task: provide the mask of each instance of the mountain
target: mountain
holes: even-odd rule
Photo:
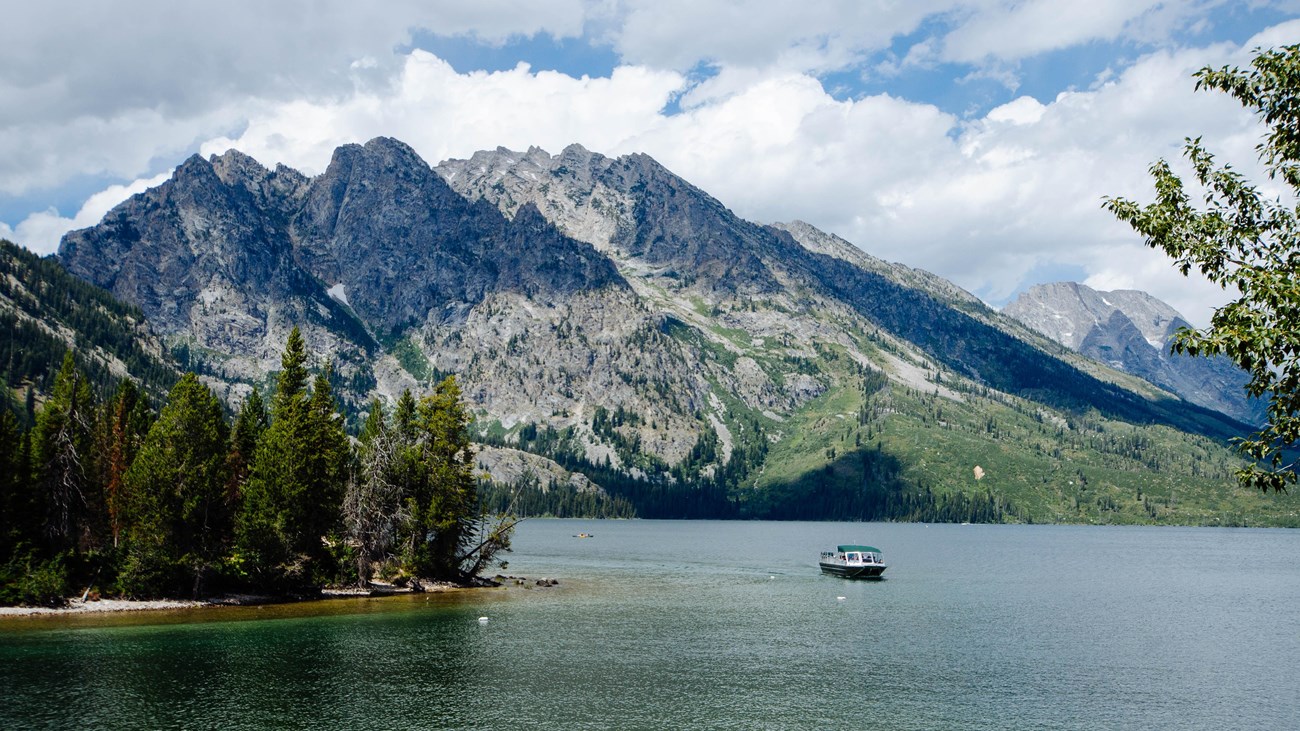
[[[1170,350],[1176,331],[1191,325],[1170,306],[1144,292],[1129,290],[1099,292],[1077,282],[1035,285],[1006,306],[1003,312],[1071,349],[1120,370],[1136,375],[1195,404],[1218,411],[1248,424],[1262,424],[1265,418],[1265,403],[1248,397],[1244,389],[1250,377],[1225,357],[1206,358],[1175,354]]]
[[[1008,393],[1023,394],[1066,408],[1091,408],[1126,419],[1175,425],[1218,434],[1236,433],[1240,426],[1202,410],[1169,406],[1140,384],[1086,367],[1039,340],[1019,323],[1003,316],[941,278],[854,252],[854,246],[804,224],[761,226],[739,219],[720,203],[642,154],[610,159],[573,145],[554,158],[535,148],[523,154],[503,149],[441,164],[437,170],[467,198],[493,201],[507,216],[531,204],[563,231],[611,255],[632,284],[645,283],[639,294],[673,300],[680,315],[695,301],[708,305],[711,314],[749,333],[773,327],[769,304],[778,305],[779,327],[811,329],[833,311],[847,330],[861,329],[878,337],[895,338],[960,375]]]
[[[158,338],[151,332],[140,309],[117,300],[104,291],[68,274],[53,258],[42,258],[8,241],[0,240],[0,332],[9,333],[5,341],[0,341],[0,362],[13,406],[21,402],[29,424],[33,418],[36,404],[49,394],[66,352],[73,351],[78,365],[101,395],[110,392],[118,380],[130,374],[139,379],[146,393],[158,400],[180,376]]]
[[[443,375],[456,374],[484,445],[546,457],[554,467],[539,471],[524,459],[493,459],[488,467],[524,474],[578,475],[649,517],[877,518],[959,520],[1240,522],[1272,510],[1251,495],[1225,495],[1237,459],[1219,444],[1245,426],[1060,346],[933,274],[877,260],[843,240],[802,223],[762,225],[739,218],[718,201],[643,154],[611,158],[572,145],[557,155],[496,149],[431,167],[402,142],[381,138],[339,148],[325,172],[312,178],[281,166],[272,170],[237,152],[186,161],[168,181],[119,205],[99,225],[66,235],[58,256],[69,270],[139,307],[173,350],[185,350],[229,400],[269,384],[285,334],[297,324],[321,362],[333,360],[354,419],[373,393],[390,400],[406,387],[422,392]],[[582,479],[557,478],[547,483],[591,486]]]

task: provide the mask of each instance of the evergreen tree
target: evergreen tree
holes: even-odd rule
[[[356,466],[349,481],[344,503],[344,518],[348,536],[357,546],[357,571],[359,585],[366,586],[376,570],[392,559],[392,552],[398,541],[399,531],[408,519],[395,471],[398,444],[394,432],[386,423],[381,402],[377,398],[372,400],[367,418],[360,433]]]
[[[171,595],[186,592],[195,597],[202,595],[231,537],[232,511],[227,497],[228,471],[227,453],[228,431],[220,401],[190,372],[175,385],[157,422],[152,426],[138,455],[126,474],[125,484],[130,509],[126,540],[126,559],[118,582],[125,593],[137,595]]]
[[[56,377],[50,398],[38,414],[32,436],[33,483],[42,515],[41,523],[47,557],[86,546],[91,542],[89,504],[87,498],[89,461],[92,451],[91,435],[94,413],[93,396],[88,382],[75,365],[72,353],[68,352]]]
[[[232,503],[238,505],[242,498],[243,489],[251,470],[251,465],[257,446],[268,426],[268,420],[265,405],[258,391],[255,388],[242,405],[231,433],[230,458],[230,484],[228,488],[229,496]]]
[[[324,546],[340,546],[342,498],[347,479],[351,448],[331,387],[332,365],[328,365],[315,377],[308,406],[309,458],[305,478],[308,500],[304,514],[306,535],[318,538],[306,546],[320,579],[332,578],[339,567],[327,563],[332,557]]]
[[[418,485],[423,489],[413,496],[414,533],[412,567],[418,575],[438,579],[462,581],[470,578],[465,565],[476,563],[473,556],[480,540],[476,482],[473,475],[474,451],[469,438],[469,418],[461,401],[461,393],[454,377],[448,377],[436,386],[434,393],[420,401],[417,411],[417,420],[422,460],[428,479]]]
[[[28,439],[14,413],[6,409],[0,411],[0,565],[7,564],[24,547],[30,548],[36,536],[32,535],[31,527],[36,523],[31,503],[31,493],[26,477],[29,473],[27,462]]]
[[[395,434],[400,443],[407,445],[413,445],[417,439],[417,404],[409,389],[404,389],[398,400],[394,410],[393,421]]]
[[[104,518],[113,547],[119,546],[126,507],[124,482],[126,473],[143,443],[152,421],[152,414],[147,402],[133,381],[127,377],[121,381],[113,398],[104,404],[97,422],[95,442],[97,468],[96,481],[102,490]]]
[[[284,583],[307,585],[325,576],[330,553],[324,544],[337,531],[343,487],[346,477],[347,443],[328,383],[328,373],[317,379],[313,396],[306,392],[306,351],[300,332],[295,327],[287,340],[274,396],[271,422],[256,449],[244,489],[242,509],[237,527],[240,556],[251,579],[259,585],[283,587]]]
[[[350,482],[345,512],[350,537],[360,547],[359,570],[362,580],[373,570],[397,562],[404,571],[417,578],[463,582],[472,580],[481,570],[492,564],[500,551],[509,550],[509,539],[514,520],[490,520],[480,513],[473,469],[475,454],[470,440],[469,421],[455,379],[449,377],[436,387],[434,393],[417,402],[408,390],[401,394],[394,409],[391,423],[383,418],[381,405],[374,401],[359,440],[357,470]]]
[[[423,533],[417,529],[416,521],[421,513],[420,506],[428,501],[430,477],[427,463],[424,457],[417,420],[417,403],[409,389],[404,389],[394,409],[391,432],[392,453],[388,471],[400,500],[405,519],[399,526],[399,543],[401,547],[403,562],[408,570],[418,572],[415,562],[417,543],[423,539]]]
[[[296,326],[287,339],[273,397],[271,422],[254,452],[237,522],[237,544],[250,579],[257,585],[269,587],[286,580],[306,583],[304,557],[299,555],[306,542],[303,535],[302,505],[307,497],[303,476],[307,473],[306,455],[309,444],[307,425],[308,404],[305,389],[307,375],[305,345]]]

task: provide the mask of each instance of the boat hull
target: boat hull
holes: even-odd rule
[[[850,565],[835,563],[819,562],[821,570],[825,573],[845,578],[856,579],[878,580],[883,579],[883,573],[886,568],[884,564]]]

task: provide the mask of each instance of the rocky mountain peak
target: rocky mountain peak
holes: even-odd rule
[[[182,162],[173,172],[169,182],[185,188],[196,186],[206,186],[220,181],[212,162],[195,153]]]
[[[1119,312],[1137,328],[1144,340],[1156,348],[1163,349],[1173,332],[1187,324],[1186,320],[1170,306],[1144,292],[1133,290],[1098,291],[1077,282],[1058,282],[1032,286],[1004,308],[1004,313],[1020,320],[1069,348],[1077,350],[1093,328],[1109,322],[1115,312]]]
[[[490,204],[467,200],[449,187],[411,147],[397,140],[383,137],[337,149],[326,171],[312,179],[281,165],[273,171],[236,150],[204,160],[196,155],[180,166],[169,181],[116,207],[99,226],[66,236],[59,255],[69,270],[140,306],[159,331],[223,356],[223,377],[258,379],[272,362],[290,327],[300,325],[312,348],[342,360],[341,373],[354,376],[374,346],[373,336],[399,332],[453,308],[472,307],[492,294],[507,291],[558,299],[579,291],[624,286],[613,265],[588,246],[564,237],[534,208],[523,209],[512,223]]]
[[[532,202],[542,214],[568,235],[586,242],[633,268],[649,268],[673,277],[688,273],[705,295],[710,291],[772,292],[780,287],[759,254],[764,247],[771,247],[772,235],[761,227],[737,217],[713,197],[667,170],[650,156],[638,153],[612,159],[572,144],[553,157],[536,148],[520,153],[500,148],[494,152],[477,154],[468,160],[447,160],[436,169],[455,190],[468,198],[489,201],[510,217],[526,202]]]
[[[1116,308],[1106,303],[1100,294],[1090,288],[1075,282],[1058,282],[1036,285],[1027,290],[1003,309],[1004,313],[1021,321],[1065,346],[1076,350],[1094,327],[1109,320],[1111,314]]]
[[[252,157],[237,150],[232,149],[220,155],[212,155],[208,160],[216,174],[226,185],[246,184],[263,180],[272,173]]]
[[[1139,376],[1192,402],[1221,412],[1246,423],[1257,424],[1263,417],[1263,405],[1257,400],[1249,399],[1243,390],[1248,376],[1225,358],[1205,358],[1177,355],[1170,352],[1170,344],[1176,331],[1189,325],[1181,315],[1166,303],[1144,292],[1134,290],[1098,291],[1079,283],[1058,282],[1033,286],[1004,308],[1003,312],[1075,351],[1113,367]]]
[[[1142,334],[1143,338],[1154,346],[1163,347],[1174,332],[1190,324],[1176,310],[1166,303],[1144,292],[1136,290],[1113,290],[1102,294],[1103,300],[1125,315]]]
[[[1228,420],[1172,399],[1152,386],[1055,346],[934,275],[872,258],[846,241],[801,222],[766,227],[743,219],[645,154],[609,158],[575,144],[554,155],[534,146],[521,153],[502,147],[431,167],[408,146],[389,137],[338,148],[325,172],[310,178],[281,165],[272,170],[237,152],[186,161],[170,181],[114,208],[99,226],[66,236],[60,255],[69,269],[139,306],[173,346],[201,355],[207,377],[236,391],[267,382],[289,328],[299,326],[312,351],[335,362],[343,396],[356,406],[375,394],[392,398],[408,387],[419,392],[444,374],[455,373],[484,435],[594,469],[617,481],[648,479],[654,490],[705,485],[750,490],[767,480],[774,505],[800,502],[791,465],[858,490],[884,474],[860,458],[881,452],[882,431],[896,414],[918,428],[945,414],[930,436],[945,456],[949,447],[990,433],[993,422],[1047,410],[1091,411],[1137,423],[1190,424],[1217,435]],[[1113,353],[1148,346],[1135,323],[1089,299],[1088,322],[1114,322],[1114,335],[1088,341]],[[942,473],[969,475],[970,465],[952,463]],[[1148,307],[1144,319],[1158,321],[1158,309]],[[756,502],[754,515],[776,509]]]

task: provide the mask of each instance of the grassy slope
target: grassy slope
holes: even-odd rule
[[[981,389],[955,401],[894,384],[870,396],[863,394],[861,380],[842,359],[818,361],[834,386],[773,429],[783,436],[771,446],[765,465],[753,484],[759,493],[806,488],[811,480],[831,480],[858,490],[867,479],[857,457],[874,449],[899,467],[906,490],[928,487],[937,494],[991,495],[1011,504],[1006,519],[1027,522],[1300,526],[1300,507],[1290,495],[1265,495],[1239,488],[1231,475],[1239,460],[1224,444],[1161,426],[1134,426],[1095,415],[1057,414],[1024,401]],[[973,471],[978,464],[985,476],[977,482]]]

